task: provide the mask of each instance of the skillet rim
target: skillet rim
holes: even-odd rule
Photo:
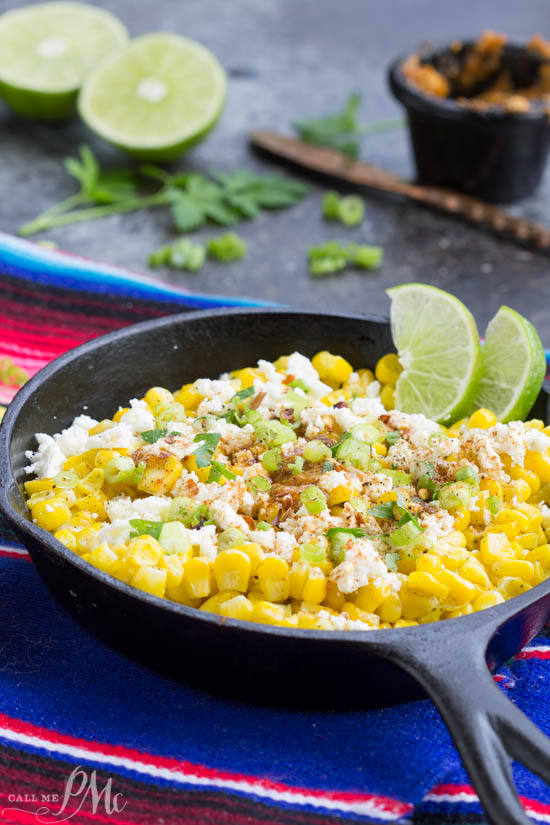
[[[384,628],[384,636],[374,630],[317,630],[302,628],[288,628],[223,617],[147,593],[118,580],[88,563],[60,542],[50,533],[40,528],[18,513],[11,503],[9,492],[18,487],[11,465],[11,438],[20,414],[31,400],[34,392],[67,365],[90,353],[122,338],[135,336],[154,328],[174,326],[200,320],[219,317],[251,315],[297,315],[331,317],[341,320],[368,321],[380,324],[389,324],[388,316],[365,313],[345,313],[309,309],[308,308],[263,307],[232,307],[180,313],[134,324],[92,339],[62,354],[42,368],[18,391],[9,405],[0,426],[0,510],[16,528],[38,544],[44,546],[86,575],[104,585],[150,607],[181,615],[192,621],[203,621],[209,624],[250,634],[271,635],[303,640],[335,643],[345,641],[366,644],[380,649],[393,649],[398,642],[423,640],[427,632],[434,634],[443,632],[450,627],[456,630],[458,620],[464,630],[474,631],[478,628],[486,629],[487,641],[494,635],[501,625],[550,593],[550,578],[530,590],[503,603],[472,614],[454,619],[403,628]],[[544,381],[542,392],[550,397],[550,382]]]

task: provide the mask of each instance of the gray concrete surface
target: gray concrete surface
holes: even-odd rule
[[[171,30],[199,40],[214,51],[229,73],[229,91],[226,109],[215,133],[178,164],[183,168],[229,170],[245,165],[268,170],[276,166],[250,151],[246,135],[255,128],[287,129],[293,119],[326,113],[339,107],[352,89],[363,93],[362,117],[366,122],[396,116],[400,111],[386,87],[386,65],[396,55],[425,41],[477,35],[485,27],[497,28],[520,40],[536,32],[550,37],[550,7],[547,0],[463,0],[459,3],[435,0],[161,0],[105,0],[99,4],[119,15],[134,36],[153,30]],[[249,242],[249,253],[245,261],[225,266],[208,263],[199,275],[156,271],[155,278],[181,283],[194,291],[243,295],[309,307],[387,312],[386,287],[401,282],[420,279],[453,291],[470,305],[482,329],[501,303],[510,304],[526,314],[538,326],[546,345],[550,347],[550,260],[403,201],[365,193],[368,214],[361,228],[350,231],[320,219],[320,199],[326,185],[311,178],[312,194],[298,206],[241,224],[238,230]],[[43,209],[74,191],[60,161],[83,141],[89,141],[107,164],[125,163],[125,157],[94,138],[77,121],[55,128],[22,121],[0,105],[0,229],[12,232]],[[61,228],[44,235],[65,249],[145,271],[148,252],[172,237],[169,217],[165,210],[132,214]],[[305,251],[312,244],[335,238],[381,244],[385,249],[384,267],[376,274],[349,273],[320,280],[308,276]],[[406,131],[364,138],[362,157],[408,176],[412,174]],[[550,224],[550,172],[537,195],[512,208],[514,212]],[[0,0],[0,12],[24,4]],[[196,233],[197,240],[215,233],[215,227]]]

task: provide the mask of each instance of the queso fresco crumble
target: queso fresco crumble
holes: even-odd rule
[[[550,430],[540,421],[497,423],[491,411],[481,409],[446,429],[422,416],[393,411],[393,388],[401,370],[395,354],[384,355],[374,371],[353,368],[344,358],[324,351],[309,359],[298,352],[223,375],[217,380],[201,378],[173,393],[158,386],[102,422],[80,414],[69,428],[56,435],[37,434],[38,450],[28,453],[30,479],[25,485],[33,521],[92,565],[145,592],[223,616],[289,627],[362,630],[406,626],[461,616],[502,602],[545,580],[550,573],[550,549],[544,529],[550,529]]]

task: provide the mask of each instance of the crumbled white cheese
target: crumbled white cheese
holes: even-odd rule
[[[360,493],[362,488],[361,480],[349,472],[332,470],[321,475],[318,482],[318,486],[324,491],[330,494],[331,491],[340,486],[345,487],[355,493]]]
[[[34,473],[38,478],[50,478],[55,476],[62,470],[66,457],[52,436],[42,433],[37,433],[35,437],[38,443],[38,451],[26,450],[25,455],[31,463],[25,467],[25,472],[28,474]]]
[[[133,449],[137,442],[131,427],[123,423],[117,423],[100,433],[89,437],[86,445],[86,449],[107,449],[118,448]]]
[[[356,415],[374,418],[378,418],[386,412],[384,407],[378,397],[371,397],[363,398],[359,397],[349,402],[352,410]]]
[[[430,545],[434,545],[440,540],[446,537],[453,531],[454,525],[454,521],[453,516],[446,510],[442,509],[434,513],[421,513],[418,519],[421,526],[424,530],[422,537],[423,541]]]
[[[293,375],[308,385],[308,396],[314,399],[320,399],[330,393],[332,388],[321,381],[318,373],[308,358],[298,352],[294,352],[289,356],[286,369],[288,374]]]
[[[527,450],[538,452],[546,452],[550,447],[550,437],[543,432],[533,427],[525,427],[524,438],[525,445]]]
[[[204,558],[213,561],[216,557],[218,549],[216,531],[215,525],[205,525],[198,529],[189,530],[189,535],[192,545],[199,548],[199,555]]]
[[[105,542],[111,547],[126,544],[129,540],[132,529],[128,518],[116,519],[111,523],[105,523],[103,527],[97,533],[95,546]]]
[[[122,496],[105,501],[104,506],[108,516],[111,522],[121,519],[130,519],[139,518],[154,521],[162,521],[167,519],[171,499],[163,496],[150,496],[140,499],[133,500],[128,497]]]
[[[124,424],[130,428],[134,434],[138,435],[144,432],[155,428],[155,419],[148,405],[145,401],[134,398],[130,400],[130,409],[120,417],[120,423]]]
[[[523,466],[525,457],[524,428],[523,422],[516,422],[505,424],[498,423],[489,429],[487,432],[497,453],[509,455],[513,464]]]
[[[348,543],[352,546],[346,546],[345,560],[335,567],[330,575],[330,579],[335,582],[339,590],[344,594],[351,593],[374,580],[379,580],[389,584],[394,589],[398,589],[399,581],[396,575],[389,572],[386,565],[372,541],[366,538],[361,538]]]
[[[237,513],[229,503],[219,499],[213,501],[209,504],[209,508],[212,519],[221,531],[231,528],[235,528],[241,530],[245,535],[249,534],[250,530],[247,523],[242,516]]]
[[[228,453],[231,453],[249,446],[253,443],[255,435],[253,427],[248,424],[241,428],[223,419],[220,419],[213,423],[208,431],[221,434],[220,447]]]
[[[277,555],[289,563],[292,561],[293,552],[298,546],[296,539],[291,534],[280,532],[275,535],[274,551]]]
[[[329,413],[337,425],[342,431],[346,431],[352,428],[355,424],[362,423],[362,419],[357,415],[348,407],[344,407],[338,408],[332,407],[329,409]]]

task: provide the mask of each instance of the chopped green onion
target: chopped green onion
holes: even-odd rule
[[[325,533],[330,543],[330,558],[336,565],[344,561],[346,547],[351,538],[361,538],[367,535],[366,531],[360,528],[331,528]]]
[[[330,448],[320,440],[313,440],[308,442],[304,449],[303,456],[305,460],[315,463],[321,462],[331,458],[332,452]],[[331,470],[334,466],[331,461]]]
[[[422,472],[418,479],[417,485],[418,489],[426,489],[430,492],[435,492],[436,486],[434,479],[435,477],[435,469],[433,464],[426,462],[422,463]]]
[[[121,483],[138,483],[142,477],[146,467],[145,463],[141,462],[137,467],[130,456],[126,456],[118,455],[109,460],[104,468],[104,477],[107,482],[112,484]]]
[[[184,552],[188,550],[191,544],[188,532],[181,522],[177,521],[163,523],[158,539],[161,546],[165,552],[169,554],[173,553]]]
[[[75,487],[78,483],[80,479],[76,472],[69,470],[67,471],[62,471],[55,476],[54,481],[56,487],[63,489],[71,489]]]
[[[316,515],[323,511],[327,506],[327,502],[326,497],[319,487],[311,485],[300,493],[300,500],[310,514]]]
[[[329,472],[333,470],[334,470],[335,465],[333,461],[329,460],[325,460],[324,462],[323,460],[322,471],[324,473]]]
[[[165,522],[161,521],[157,522],[140,519],[131,519],[129,523],[134,528],[134,532],[130,532],[130,539],[141,535],[149,535],[158,540]]]
[[[502,508],[503,505],[501,500],[496,496],[493,495],[488,497],[486,501],[486,506],[489,511],[492,515],[496,515]]]
[[[241,259],[245,257],[247,250],[247,243],[234,232],[228,232],[217,237],[207,241],[207,251],[209,256],[223,262],[227,262]]]
[[[296,434],[292,428],[278,421],[272,420],[266,420],[262,419],[254,424],[255,435],[258,439],[267,444],[268,447],[276,447],[286,443],[295,441],[297,437]]]
[[[244,533],[236,528],[228,528],[221,533],[218,537],[218,547],[220,552],[224,550],[242,545],[246,540]]]
[[[256,524],[256,529],[262,531],[267,531],[272,529],[272,525],[267,522],[263,521],[261,521]]]
[[[381,468],[379,471],[380,473],[389,477],[392,479],[394,486],[405,486],[410,485],[412,481],[412,477],[410,474],[397,470]]]
[[[385,436],[385,442],[390,446],[394,445],[401,437],[401,433],[398,431],[389,431]]]
[[[298,419],[303,409],[312,406],[312,402],[307,398],[293,390],[289,390],[284,397],[283,403],[284,407],[293,409],[294,413],[294,417]]]
[[[353,244],[348,247],[347,252],[348,261],[353,267],[370,270],[379,268],[383,259],[383,250],[380,246],[360,245]]]
[[[310,563],[315,564],[324,562],[326,559],[326,553],[324,548],[318,545],[310,543],[306,543],[300,547],[299,553],[301,558]]]
[[[338,208],[338,218],[344,226],[354,227],[360,224],[363,219],[365,210],[365,205],[364,201],[360,196],[354,195],[351,195],[340,198]]]
[[[155,411],[155,418],[157,423],[163,424],[171,422],[183,422],[187,420],[185,409],[182,405],[176,402],[167,404],[161,403],[156,406]]]
[[[465,482],[475,487],[479,487],[479,476],[475,469],[469,466],[465,466],[458,469],[455,474],[455,480],[458,482]]]
[[[340,442],[333,450],[333,455],[347,466],[351,465],[359,469],[368,470],[371,457],[371,449],[369,445],[363,442],[353,438],[349,438]]]
[[[322,216],[327,219],[332,220],[337,220],[339,216],[340,195],[335,191],[329,191],[324,194],[322,201]]]
[[[271,485],[270,480],[265,477],[266,476],[258,475],[249,480],[248,484],[252,487],[257,491],[266,491],[270,489]]]
[[[456,482],[444,486],[439,489],[438,500],[441,507],[445,509],[450,510],[459,507],[468,507],[472,496],[472,490],[471,485],[464,482]]]
[[[436,443],[447,438],[447,435],[440,431],[429,434],[428,443],[431,447]]]
[[[175,520],[180,521],[186,526],[192,528],[202,523],[212,523],[210,513],[206,505],[196,505],[192,499],[185,497],[176,497],[171,501],[168,513],[168,520],[173,521]]]
[[[422,531],[413,521],[407,521],[407,522],[392,532],[390,534],[389,538],[393,545],[399,547],[413,542]]]
[[[227,468],[223,463],[212,460],[211,467],[209,475],[206,483],[218,483],[222,475],[228,480],[232,480],[236,479],[236,475]]]
[[[301,379],[297,378],[291,382],[289,386],[292,388],[298,388],[302,390],[303,392],[307,393],[310,391],[310,387]]]
[[[280,448],[276,447],[265,452],[262,456],[262,465],[267,472],[274,473],[282,466],[282,457]]]
[[[304,463],[304,457],[297,455],[295,458],[294,462],[288,465],[294,475],[296,475],[303,471]]]
[[[352,437],[367,443],[372,443],[381,441],[381,434],[379,429],[368,423],[359,423],[351,428]]]

